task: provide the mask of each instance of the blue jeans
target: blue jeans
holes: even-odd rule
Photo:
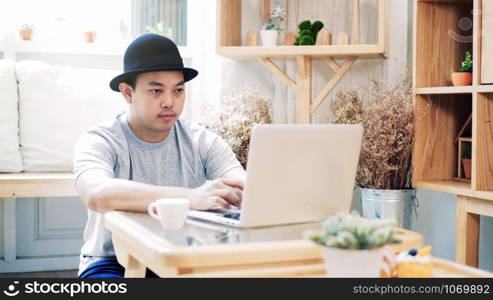
[[[123,278],[125,270],[123,266],[121,266],[115,258],[107,258],[109,259],[100,260],[90,263],[86,269],[80,274],[79,278]],[[148,269],[146,271],[146,278],[157,278],[158,276],[154,273]]]

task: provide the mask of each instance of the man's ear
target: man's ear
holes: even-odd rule
[[[132,88],[129,84],[122,82],[119,85],[119,89],[121,93],[124,97],[126,101],[128,104],[132,104],[133,89]]]

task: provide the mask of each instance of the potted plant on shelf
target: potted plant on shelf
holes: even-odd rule
[[[294,43],[294,45],[298,46],[315,45],[316,43],[318,33],[324,26],[323,22],[319,21],[316,21],[312,24],[309,20],[305,20],[305,21],[300,22],[298,26],[298,34]]]
[[[395,219],[398,226],[409,228],[415,199],[415,189],[412,188],[411,179],[412,168],[411,157],[414,139],[414,118],[413,109],[414,105],[412,84],[408,74],[393,87],[388,87],[382,83],[374,81],[371,86],[362,90],[369,100],[362,102],[360,94],[356,90],[339,93],[334,101],[332,106],[333,112],[331,123],[337,123],[362,124],[364,128],[359,164],[355,183],[360,187],[361,193],[362,213],[365,218],[390,218]]]
[[[84,32],[84,36],[86,44],[87,43],[94,43],[96,38],[96,32],[93,30],[88,31]]]
[[[275,5],[271,11],[270,16],[267,23],[263,25],[262,29],[260,32],[262,44],[264,46],[276,46],[277,44],[279,33],[282,29],[281,28],[281,24],[285,19],[286,12],[284,7],[278,0]]]
[[[305,236],[317,244],[323,246],[323,255],[328,277],[380,277],[381,271],[386,269],[384,262],[384,246],[391,243],[400,242],[394,237],[396,224],[394,220],[384,219],[364,219],[358,213],[354,212],[348,216],[341,213],[326,219],[322,224],[320,230],[316,231],[306,231]]]
[[[471,85],[472,83],[472,72],[473,66],[472,57],[470,51],[466,51],[465,53],[465,57],[464,61],[461,62],[460,71],[458,72],[453,72],[452,70],[451,76],[452,82],[454,86],[464,86]]]
[[[32,40],[33,29],[33,25],[31,24],[23,24],[19,30],[20,38],[23,40],[29,41]]]

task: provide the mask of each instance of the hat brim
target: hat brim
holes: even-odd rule
[[[189,68],[171,69],[159,68],[145,68],[147,69],[136,70],[129,72],[124,73],[117,76],[111,80],[109,86],[113,91],[120,92],[119,87],[120,82],[127,82],[129,78],[137,74],[141,73],[159,71],[182,71],[184,78],[184,82],[188,82],[194,78],[199,74],[195,69]]]

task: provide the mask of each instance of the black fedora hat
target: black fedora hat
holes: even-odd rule
[[[115,91],[119,92],[119,84],[126,81],[135,75],[141,73],[155,71],[182,71],[186,82],[194,78],[198,75],[198,71],[194,69],[184,67],[183,62],[178,49],[175,43],[166,37],[156,34],[144,34],[134,40],[128,47],[124,55],[124,73],[117,76],[110,81],[110,88]]]

